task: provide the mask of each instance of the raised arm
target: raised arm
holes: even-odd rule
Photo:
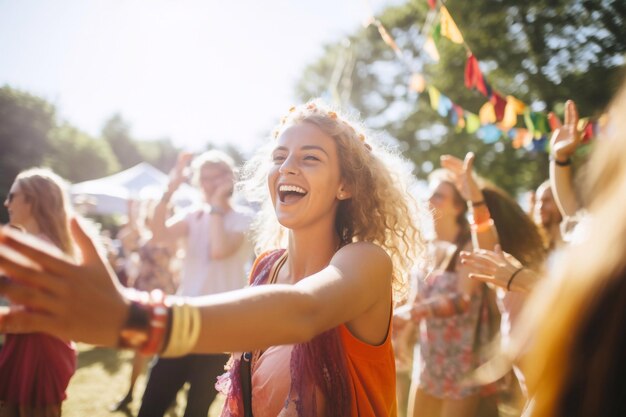
[[[581,136],[578,130],[578,122],[579,118],[577,109],[575,103],[571,100],[566,101],[565,116],[565,124],[561,123],[554,113],[550,113],[550,120],[552,125],[556,127],[550,140],[551,148],[550,175],[550,181],[553,192],[554,198],[563,217],[570,217],[576,214],[580,207],[574,190],[572,177],[571,158],[578,147],[582,142]]]
[[[230,171],[223,176],[210,201],[211,209],[209,213],[209,221],[210,225],[209,229],[210,237],[210,253],[207,255],[212,259],[223,259],[232,255],[240,248],[244,241],[245,230],[235,229],[226,227],[226,215],[231,210],[230,201],[234,185],[234,180],[232,172]]]
[[[160,242],[176,240],[187,235],[188,231],[186,222],[182,220],[172,222],[168,222],[168,208],[172,195],[185,180],[187,167],[193,156],[189,153],[183,152],[178,155],[177,163],[170,175],[170,181],[166,190],[161,199],[154,208],[153,218],[150,224],[150,228],[155,241]]]
[[[472,220],[471,229],[473,249],[493,249],[499,242],[498,236],[485,201],[484,196],[478,184],[473,173],[473,165],[475,158],[474,154],[470,152],[466,155],[464,161],[450,155],[443,155],[441,158],[441,163],[443,167],[454,173],[456,179],[457,187],[468,204],[469,213]],[[480,283],[475,280],[466,279],[469,275],[469,270],[460,264],[456,266],[459,277],[459,289],[461,293],[468,297],[475,292]],[[458,305],[462,305],[461,299],[456,301]],[[470,251],[472,248],[463,248]]]
[[[473,164],[476,156],[470,151],[463,161],[451,155],[442,155],[441,160],[442,166],[450,171],[455,175],[457,188],[463,197],[467,202],[470,216],[473,221],[472,229],[472,242],[475,248],[493,249],[498,242],[498,237],[494,227],[482,192],[476,181],[473,171]]]

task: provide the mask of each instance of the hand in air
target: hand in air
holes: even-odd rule
[[[483,199],[482,193],[473,174],[473,164],[476,156],[470,151],[466,156],[464,161],[451,155],[442,155],[440,159],[442,167],[450,171],[455,177],[455,183],[462,197],[467,201],[472,201],[477,202]]]
[[[565,107],[564,125],[552,111],[549,115],[550,124],[555,127],[550,140],[551,152],[552,156],[558,161],[565,162],[571,157],[582,142],[582,136],[578,129],[579,115],[575,103],[571,100],[567,100]]]
[[[461,263],[470,270],[469,278],[495,285],[502,288],[506,288],[512,274],[522,267],[521,263],[511,255],[502,251],[499,245],[496,245],[495,251],[483,250],[483,249],[472,252],[463,251],[460,254]]]

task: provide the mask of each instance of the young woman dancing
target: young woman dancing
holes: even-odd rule
[[[29,241],[5,229],[1,236],[0,267],[15,280],[1,287],[0,293],[31,308],[3,316],[0,330],[18,332],[38,330],[91,343],[113,346],[132,346],[145,352],[162,350],[164,355],[243,351],[244,371],[251,360],[251,410],[255,416],[396,416],[394,360],[390,337],[394,290],[400,290],[420,243],[416,206],[407,189],[410,176],[401,161],[365,137],[357,125],[317,102],[291,109],[275,133],[277,138],[265,155],[252,161],[248,168],[248,187],[264,195],[265,209],[259,223],[258,248],[284,248],[264,253],[257,261],[251,276],[253,287],[227,293],[191,299],[172,298],[164,303],[159,298],[132,301],[123,294],[113,275],[77,222],[72,226],[85,260],[77,264],[48,253],[41,242]],[[242,360],[236,355],[229,372],[219,383],[227,395],[223,416],[243,416],[247,377],[240,372]],[[18,252],[29,259],[23,261],[11,255]]]

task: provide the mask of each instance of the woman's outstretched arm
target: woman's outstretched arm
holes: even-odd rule
[[[368,243],[346,245],[336,253],[329,266],[293,285],[278,285],[251,288],[192,300],[193,305],[200,306],[202,325],[200,335],[194,351],[203,353],[243,350],[305,341],[322,332],[343,323],[349,324],[364,315],[387,309],[387,323],[391,300],[391,262],[387,254],[379,247]],[[17,333],[41,331],[65,338],[100,345],[117,346],[120,331],[129,313],[129,300],[125,297],[115,276],[78,223],[73,219],[72,229],[83,254],[83,261],[77,264],[50,252],[41,241],[4,230],[0,235],[0,269],[14,280],[0,286],[0,292],[26,308],[1,316],[0,331]],[[382,329],[378,329],[380,334],[386,333],[386,322]]]

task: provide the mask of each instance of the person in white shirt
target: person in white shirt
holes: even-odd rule
[[[186,249],[177,296],[193,297],[212,294],[243,288],[246,283],[246,270],[250,265],[253,254],[252,246],[246,236],[252,217],[250,210],[231,204],[235,177],[234,161],[227,155],[219,151],[211,150],[197,157],[192,163],[193,181],[204,193],[205,203],[172,218],[166,219],[169,200],[178,187],[186,180],[188,168],[192,155],[182,152],[172,173],[168,188],[155,210],[151,229],[155,240],[172,240],[186,238]],[[187,381],[190,385],[184,417],[206,417],[209,408],[217,393],[214,387],[217,376],[223,373],[228,356],[224,354],[192,355],[175,358],[158,358],[152,367],[138,416],[143,417],[163,416],[167,409],[175,400],[177,393]]]

